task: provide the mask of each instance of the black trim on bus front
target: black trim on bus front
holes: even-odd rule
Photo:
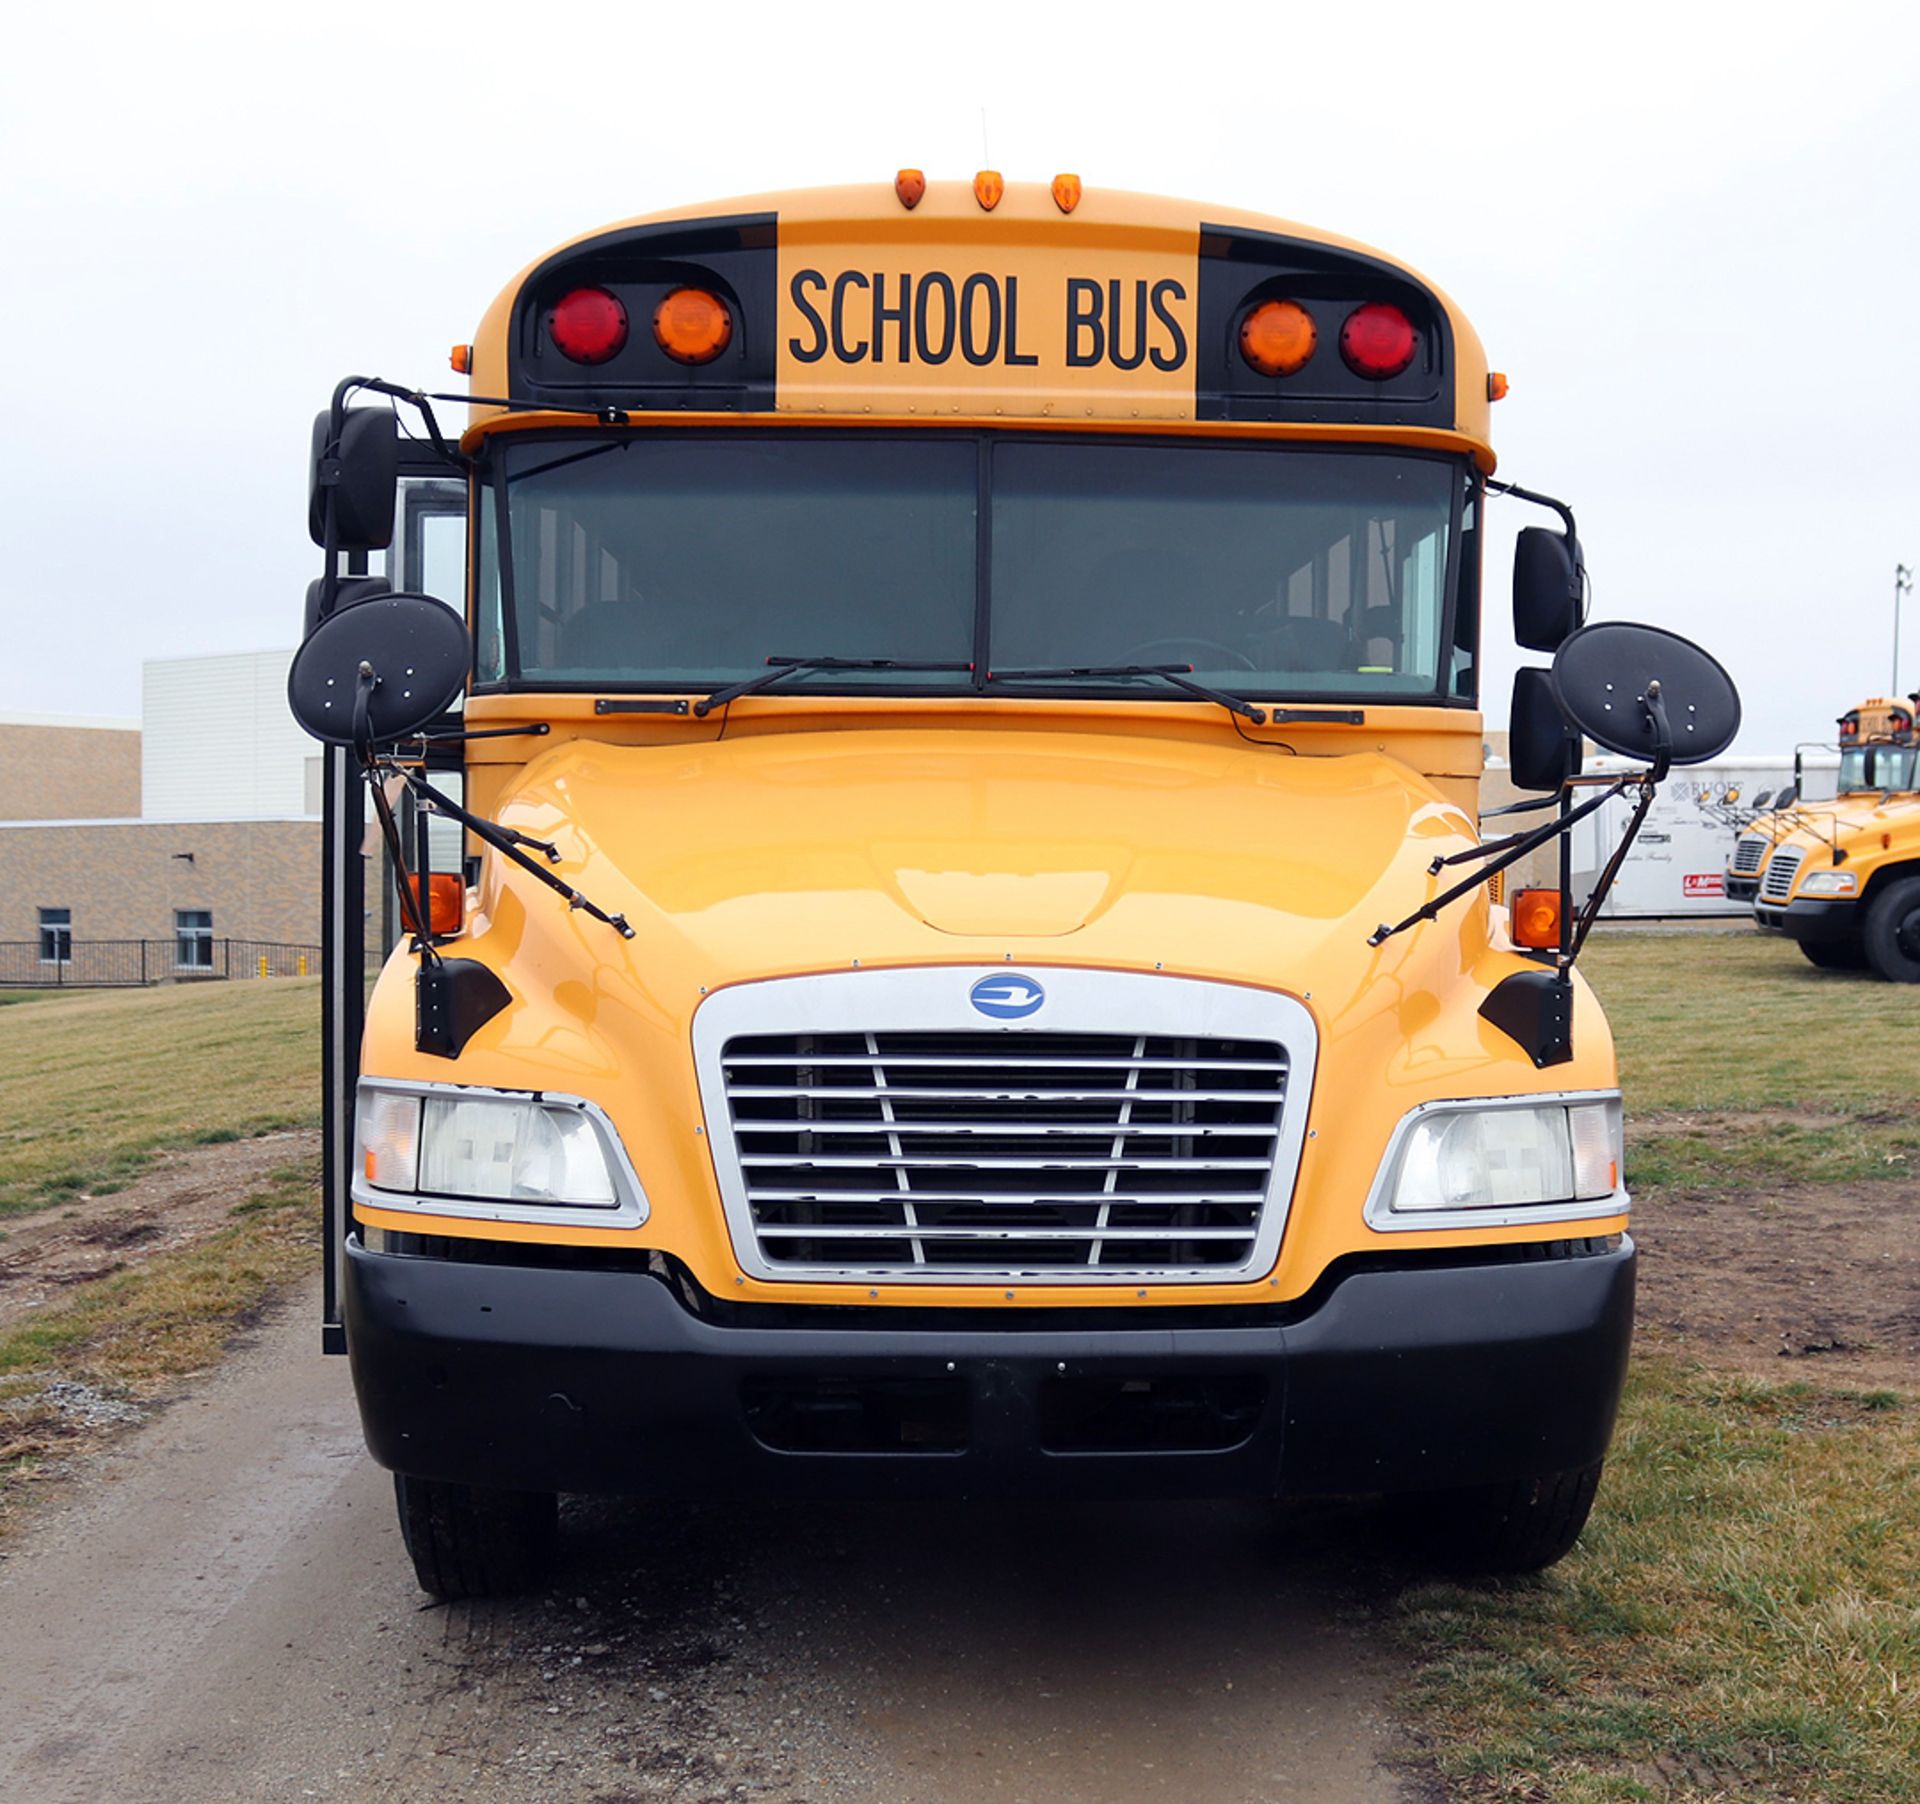
[[[348,1249],[347,1336],[366,1443],[379,1463],[418,1476],[508,1489],[687,1496],[1330,1495],[1505,1482],[1579,1469],[1601,1458],[1610,1436],[1632,1333],[1635,1251],[1625,1240],[1587,1256],[1493,1263],[1468,1259],[1345,1271],[1291,1319],[1229,1323],[1227,1311],[1174,1327],[1160,1310],[1109,1309],[1100,1321],[1047,1327],[1045,1311],[997,1310],[989,1321],[912,1322],[879,1308],[858,1328],[824,1310],[806,1324],[705,1319],[652,1273],[465,1264]]]
[[[507,344],[509,395],[573,408],[589,397],[594,405],[665,410],[768,412],[775,407],[778,270],[777,214],[761,213],[672,221],[613,230],[565,247],[542,262],[522,281],[510,316]],[[626,344],[608,361],[590,366],[571,362],[552,347],[545,333],[546,316],[560,296],[579,286],[605,287],[625,305],[630,325]],[[729,304],[734,330],[728,345],[709,363],[686,366],[667,356],[653,337],[652,311],[668,293],[685,286],[706,287]]]
[[[1202,223],[1199,230],[1195,416],[1200,420],[1277,421],[1454,428],[1455,348],[1447,311],[1435,294],[1398,266],[1367,254],[1289,236]],[[1399,376],[1377,381],[1358,376],[1345,364],[1337,343],[1342,324],[1354,308],[1373,301],[1401,306],[1421,336],[1414,363]],[[1313,316],[1318,344],[1307,365],[1289,376],[1266,377],[1251,367],[1239,351],[1239,328],[1249,312],[1269,300],[1290,300]]]
[[[1387,706],[1469,708],[1478,707],[1477,629],[1471,645],[1462,641],[1462,575],[1471,549],[1474,599],[1478,600],[1480,543],[1485,494],[1479,475],[1464,455],[1388,444],[1289,444],[1150,434],[1110,434],[1075,429],[1074,441],[1154,447],[1224,446],[1256,453],[1408,458],[1464,470],[1468,481],[1453,496],[1434,687],[1421,692],[1240,688],[1233,691],[1249,700],[1296,702],[1348,711]],[[745,425],[701,428],[702,436],[787,441],[796,436],[834,441],[915,441],[958,433],[977,442],[975,613],[972,680],[953,684],[866,683],[842,688],[819,682],[785,693],[879,699],[969,699],[991,694],[1035,700],[1191,701],[1170,685],[1164,692],[1118,682],[1059,682],[1018,690],[988,685],[991,593],[991,453],[1000,442],[1063,437],[1058,428],[1015,426],[986,430],[929,423],[922,427],[831,428]],[[506,679],[483,682],[476,669],[472,694],[699,695],[706,689],[682,684],[521,677],[506,468],[496,447],[585,437],[577,426],[515,433],[482,449],[483,477],[493,495],[495,542],[490,551],[500,586]],[[638,426],[597,430],[589,436],[602,442],[669,438],[675,428]],[[1455,692],[1454,650],[1468,651],[1465,692]],[[478,619],[479,583],[489,560],[476,562],[473,618]]]

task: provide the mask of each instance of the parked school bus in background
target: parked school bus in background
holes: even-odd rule
[[[1753,905],[1756,924],[1791,938],[1810,961],[1824,968],[1869,969],[1888,981],[1920,982],[1920,793],[1916,793],[1915,697],[1903,702],[1874,698],[1840,718],[1838,793],[1830,803],[1789,810],[1765,847]]]
[[[1480,550],[1492,469],[1488,401],[1505,390],[1462,313],[1404,264],[1284,221],[1082,187],[900,181],[690,208],[589,233],[528,266],[454,355],[475,396],[457,453],[471,512],[464,711],[409,741],[402,684],[439,682],[440,616],[340,571],[339,554],[384,546],[395,455],[385,409],[333,407],[316,436],[314,529],[330,555],[293,685],[302,719],[361,752],[378,785],[463,780],[468,856],[418,885],[433,913],[384,965],[361,1025],[348,958],[329,976],[330,1159],[340,1315],[370,1447],[391,1469],[421,1583],[445,1596],[516,1582],[535,1566],[561,1492],[930,1496],[1390,1493],[1408,1530],[1462,1562],[1537,1567],[1571,1546],[1592,1501],[1628,1355],[1634,1277],[1613,1047],[1599,1005],[1567,965],[1564,909],[1523,948],[1479,880],[1442,909],[1443,860],[1478,859]],[[1524,533],[1514,606],[1527,645],[1578,644],[1583,572],[1569,529]],[[1556,792],[1577,739],[1552,708],[1515,736],[1531,789]],[[331,754],[336,898],[357,882],[358,789],[344,748]],[[1620,700],[1661,716],[1645,672]]]
[[[1837,720],[1839,752],[1818,751],[1809,762],[1807,746],[1795,752],[1795,780],[1772,810],[1753,819],[1739,832],[1727,863],[1726,891],[1730,899],[1750,905],[1758,898],[1762,875],[1773,848],[1798,827],[1816,835],[1826,833],[1835,810],[1849,802],[1854,809],[1891,796],[1915,793],[1915,758],[1912,705],[1871,697]],[[1827,792],[1815,773],[1824,770],[1829,758],[1838,758],[1831,792]]]

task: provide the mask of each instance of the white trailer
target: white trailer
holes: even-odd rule
[[[1723,878],[1737,833],[1754,812],[1795,781],[1795,756],[1786,754],[1724,758],[1677,771],[1660,787],[1645,823],[1600,911],[1607,918],[1746,916],[1751,904],[1728,900]],[[1632,798],[1615,798],[1575,829],[1572,846],[1573,894],[1578,904],[1590,893],[1609,852],[1617,844],[1633,805]],[[1807,751],[1801,757],[1801,778],[1809,797],[1831,796],[1838,757],[1828,751]],[[1587,775],[1628,768],[1622,760],[1591,756],[1584,767]]]

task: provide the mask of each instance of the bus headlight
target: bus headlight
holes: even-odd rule
[[[1845,870],[1817,870],[1802,877],[1798,892],[1802,896],[1815,897],[1849,896],[1856,893],[1858,888],[1857,873]]]
[[[1430,1105],[1411,1114],[1397,1132],[1366,1212],[1375,1228],[1434,1227],[1456,1212],[1480,1225],[1621,1212],[1626,1206],[1619,1189],[1622,1154],[1621,1108],[1616,1096],[1595,1096]]]
[[[368,1201],[445,1213],[540,1219],[548,1211],[604,1211],[632,1222],[645,1219],[646,1205],[606,1117],[583,1100],[460,1088],[407,1088],[362,1084],[357,1105],[358,1190],[381,1193]]]

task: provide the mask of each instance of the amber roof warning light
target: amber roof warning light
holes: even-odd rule
[[[653,314],[653,330],[657,343],[670,357],[689,366],[707,363],[724,351],[732,337],[732,317],[724,302],[707,290],[688,287],[674,290],[662,299]]]
[[[1259,373],[1269,376],[1289,376],[1303,367],[1312,357],[1317,345],[1317,329],[1311,315],[1295,301],[1268,300],[1253,308],[1242,322],[1239,338],[1243,358]]]

